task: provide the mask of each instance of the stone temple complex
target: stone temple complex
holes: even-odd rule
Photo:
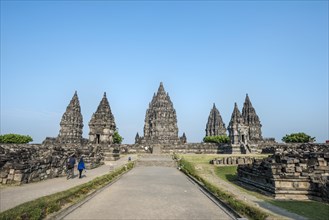
[[[144,136],[136,135],[134,144],[113,144],[113,136],[117,127],[105,92],[99,105],[89,121],[89,139],[82,138],[83,118],[77,92],[75,92],[64,113],[60,122],[60,128],[58,136],[53,138],[47,137],[42,144],[0,144],[0,183],[5,184],[34,182],[66,175],[66,162],[68,157],[74,153],[77,157],[83,156],[88,170],[103,164],[105,161],[119,159],[120,155],[129,153],[146,154],[192,153],[203,154],[225,154],[272,153],[272,156],[262,160],[243,158],[239,155],[215,160],[214,164],[228,164],[233,165],[240,164],[238,168],[239,181],[245,184],[251,185],[274,195],[279,198],[310,198],[314,197],[329,202],[329,145],[309,143],[305,144],[277,144],[274,139],[263,138],[261,130],[262,126],[248,95],[246,96],[241,113],[236,102],[227,128],[230,143],[187,143],[186,135],[178,136],[177,116],[172,101],[161,82],[157,92],[153,97],[145,114]],[[226,135],[226,128],[219,111],[214,104],[210,112],[205,130],[207,136]]]

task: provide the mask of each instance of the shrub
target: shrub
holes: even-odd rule
[[[119,135],[118,131],[115,131],[113,135],[113,143],[116,144],[121,144],[123,140],[122,136]]]
[[[0,135],[0,143],[8,143],[23,144],[28,143],[34,140],[29,136],[27,135],[11,134],[3,134],[5,135]]]
[[[224,135],[219,135],[221,136],[208,136],[204,137],[203,141],[205,142],[214,143],[228,143],[230,142],[230,138],[228,136]]]
[[[312,137],[302,132],[298,133],[293,133],[289,135],[288,134],[283,137],[282,140],[283,141],[286,143],[302,143],[313,142],[315,141],[315,137]]]

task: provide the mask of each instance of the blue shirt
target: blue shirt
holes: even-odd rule
[[[83,161],[84,160],[80,160],[78,164],[78,170],[82,170],[85,169],[85,165]]]

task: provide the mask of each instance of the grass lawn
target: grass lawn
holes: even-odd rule
[[[291,201],[273,200],[269,200],[268,202],[274,205],[282,208],[287,210],[291,212],[293,212],[306,217],[313,220],[322,220],[329,219],[329,205],[320,202],[314,201]]]
[[[237,166],[223,166],[219,167],[215,167],[215,172],[218,177],[228,182],[231,182],[237,180]]]

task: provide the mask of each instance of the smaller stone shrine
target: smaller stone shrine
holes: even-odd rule
[[[254,109],[247,93],[242,111],[242,115],[243,121],[246,126],[248,126],[249,142],[253,143],[257,143],[263,140],[262,135],[261,129],[262,125],[261,124],[258,116],[256,113],[255,109]]]
[[[251,153],[256,152],[258,144],[264,143],[264,139],[262,138],[261,125],[259,118],[255,110],[252,105],[247,93],[242,111],[242,115],[237,106],[235,102],[234,108],[228,128],[229,135],[232,148],[232,153]]]
[[[219,136],[226,135],[226,129],[219,111],[218,110],[215,105],[215,103],[214,102],[213,107],[210,112],[206,126],[206,136]]]
[[[89,130],[90,128],[89,137],[89,141],[90,143],[99,144],[109,144],[113,143],[113,135],[116,129],[116,126],[113,114],[112,114],[110,106],[108,100],[105,92],[104,95],[95,113],[93,114],[91,119],[89,123]]]
[[[240,112],[236,103],[235,102],[234,108],[228,128],[232,149],[232,153],[241,153],[241,149],[243,146],[243,150],[245,148],[248,143],[249,139],[248,126],[245,125],[244,122],[243,118]]]
[[[64,143],[81,143],[82,139],[83,119],[81,112],[81,110],[77,92],[75,92],[73,97],[68,106],[65,112],[62,117],[62,119],[60,123],[60,130],[59,134],[57,138],[57,142]]]

